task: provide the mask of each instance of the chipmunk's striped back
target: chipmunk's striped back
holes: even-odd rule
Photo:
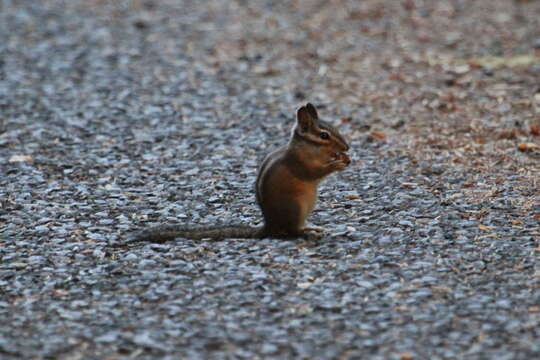
[[[338,130],[329,123],[319,119],[315,106],[308,103],[297,111],[297,120],[287,144],[266,156],[259,169],[256,182],[256,197],[264,218],[264,227],[260,228],[240,225],[231,225],[204,227],[185,225],[164,225],[145,230],[132,237],[131,241],[147,241],[160,242],[177,238],[206,239],[218,240],[226,238],[259,238],[268,236],[277,237],[299,236],[303,234],[305,221],[315,205],[317,194],[317,187],[321,180],[333,172],[342,170],[349,165],[350,160],[346,152],[350,147]]]

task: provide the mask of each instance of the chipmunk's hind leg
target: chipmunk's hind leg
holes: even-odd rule
[[[292,201],[284,201],[279,203],[279,207],[269,208],[265,209],[264,216],[265,214],[265,228],[268,235],[282,238],[289,238],[303,236],[304,232],[303,226],[305,219],[305,209],[303,209],[300,203]]]

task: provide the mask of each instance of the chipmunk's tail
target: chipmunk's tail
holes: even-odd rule
[[[222,226],[200,227],[185,225],[163,225],[144,230],[130,237],[127,242],[137,242],[141,241],[156,242],[163,242],[177,238],[183,238],[199,240],[202,239],[209,239],[212,241],[217,241],[229,238],[247,239],[250,238],[262,238],[266,235],[263,227],[255,227],[239,225]]]

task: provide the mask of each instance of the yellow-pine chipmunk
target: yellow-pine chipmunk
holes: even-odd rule
[[[320,120],[314,106],[309,103],[297,109],[297,119],[288,143],[265,157],[258,171],[256,183],[256,199],[262,211],[264,222],[264,227],[253,227],[238,225],[210,227],[198,227],[182,225],[164,225],[145,230],[132,237],[131,241],[149,241],[160,242],[177,238],[201,239],[208,238],[215,240],[230,238],[298,237],[304,234],[304,222],[315,206],[317,195],[317,186],[325,177],[334,172],[344,170],[350,163],[350,158],[346,153],[349,149],[349,145],[337,129],[327,122]]]

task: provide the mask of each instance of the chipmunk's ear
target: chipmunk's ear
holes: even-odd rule
[[[307,105],[299,108],[297,112],[297,123],[298,127],[301,132],[308,132],[312,128],[313,128],[318,118],[315,108],[309,102]]]
[[[307,103],[305,107],[307,107],[306,108],[314,119],[318,120],[319,118],[316,108],[311,103]]]

